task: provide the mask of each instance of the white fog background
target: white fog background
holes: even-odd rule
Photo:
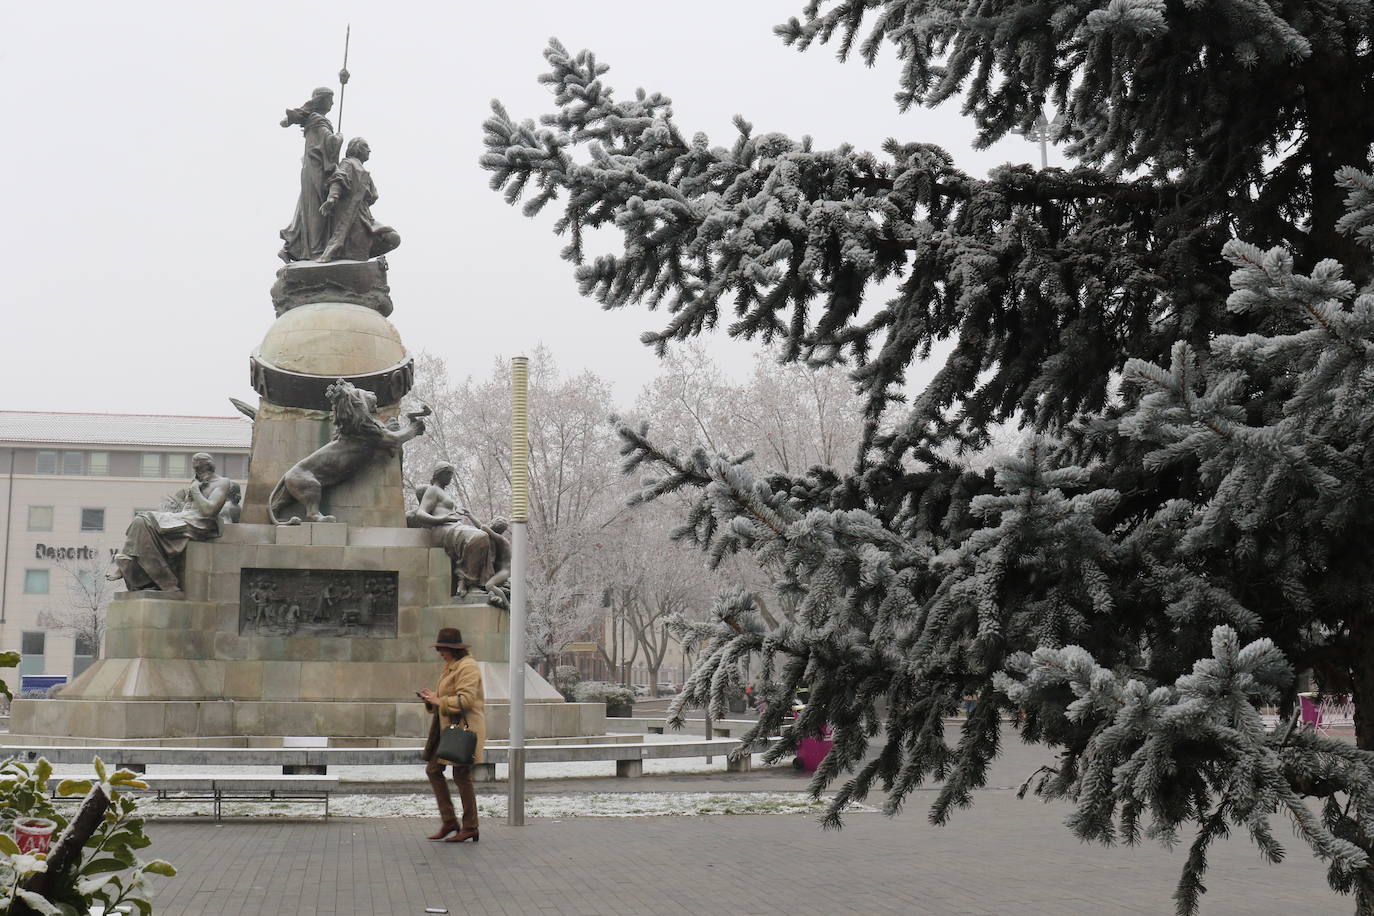
[[[668,94],[683,134],[705,131],[716,146],[733,143],[732,115],[741,114],[760,132],[810,133],[822,149],[845,142],[876,150],[887,137],[940,143],[976,176],[1005,161],[1037,161],[1036,146],[1014,136],[983,152],[971,149],[972,130],[953,104],[899,115],[893,102],[896,66],[890,55],[875,69],[836,61],[831,46],[800,54],[773,36],[771,27],[800,11],[804,0],[745,0],[450,3],[7,3],[0,6],[0,110],[7,133],[0,162],[6,180],[0,231],[4,260],[1,384],[4,409],[227,415],[229,395],[251,400],[247,357],[269,326],[279,229],[289,222],[297,194],[301,133],[277,126],[285,108],[302,104],[316,85],[336,86],[346,23],[353,27],[342,132],[371,141],[377,219],[399,229],[403,245],[389,256],[395,324],[412,352],[426,349],[447,357],[451,374],[487,373],[493,361],[546,343],[564,369],[590,368],[614,382],[617,399],[627,404],[656,371],[656,359],[637,337],[667,320],[640,307],[607,313],[578,294],[551,227],[558,205],[531,221],[490,190],[478,162],[489,101],[497,97],[521,120],[551,111],[551,95],[538,82],[547,37],[558,36],[572,50],[590,48],[613,69],[603,78],[623,98],[640,86]],[[718,333],[703,340],[728,372],[743,377],[755,348]]]

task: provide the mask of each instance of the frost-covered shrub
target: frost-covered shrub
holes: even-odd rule
[[[23,699],[48,699],[55,698],[61,685],[51,687],[21,689],[18,694],[18,698]]]
[[[605,682],[595,681],[588,681],[577,684],[573,690],[574,699],[578,702],[604,702],[608,707],[625,706],[632,706],[635,699],[634,693],[632,689]]]
[[[575,689],[581,681],[581,674],[578,668],[572,665],[558,665],[555,670],[552,679],[552,685],[563,695],[566,700],[573,700]]]

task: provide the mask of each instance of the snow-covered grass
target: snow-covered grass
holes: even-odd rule
[[[828,802],[815,800],[805,793],[726,793],[616,793],[534,794],[526,797],[526,816],[534,818],[682,816],[709,815],[820,814]],[[348,795],[331,797],[330,815],[353,817],[434,817],[436,808],[432,794]],[[227,817],[298,817],[311,812],[307,805],[264,802],[224,802],[222,812]],[[150,819],[212,814],[210,802],[148,801],[139,808]],[[479,814],[486,818],[504,818],[507,812],[505,796],[479,796]],[[870,811],[875,809],[853,804],[852,811]]]

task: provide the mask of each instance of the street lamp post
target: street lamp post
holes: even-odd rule
[[[524,826],[525,774],[525,721],[526,591],[528,496],[528,357],[518,356],[512,359],[512,515],[511,519],[512,557],[510,608],[509,681],[510,715],[508,766],[508,825]]]
[[[1041,157],[1041,169],[1048,168],[1048,146],[1061,121],[1061,116],[1057,114],[1053,121],[1046,120],[1043,108],[1029,129],[1013,128],[1012,132],[1022,135],[1026,140],[1039,143]]]

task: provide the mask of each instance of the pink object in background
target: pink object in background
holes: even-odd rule
[[[814,772],[833,746],[832,734],[829,724],[822,727],[821,737],[808,737],[801,739],[798,743],[796,762],[797,769],[807,772]]]
[[[47,853],[50,848],[52,835],[57,825],[53,820],[38,818],[22,818],[15,821],[15,841],[21,853]]]
[[[1299,694],[1299,698],[1302,724],[1317,727],[1321,724],[1321,713],[1315,695],[1309,694]]]

